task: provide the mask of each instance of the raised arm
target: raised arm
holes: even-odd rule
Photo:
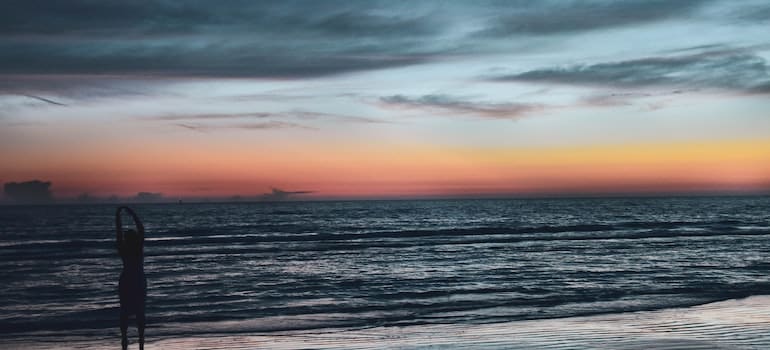
[[[138,216],[131,208],[127,207],[123,207],[132,217],[137,228],[137,232],[139,235],[141,244],[143,245],[145,233],[144,231],[144,227],[142,222]]]
[[[123,234],[122,227],[121,212],[124,207],[118,207],[116,210],[115,218],[116,238],[116,243],[119,250],[122,245],[122,238]]]

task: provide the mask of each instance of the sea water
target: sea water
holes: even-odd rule
[[[770,197],[694,197],[690,198],[648,198],[367,201],[194,204],[145,204],[133,206],[146,225],[145,266],[148,282],[148,338],[184,336],[191,334],[272,334],[276,332],[315,332],[322,329],[361,330],[375,327],[486,324],[682,307],[755,295],[770,294]],[[0,206],[0,340],[34,334],[36,338],[66,335],[113,338],[118,330],[118,279],[122,264],[115,248],[114,205],[66,205],[58,206]]]

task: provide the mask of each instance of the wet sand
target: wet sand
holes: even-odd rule
[[[465,324],[382,327],[359,330],[327,330],[308,332],[288,332],[255,334],[203,334],[154,340],[150,330],[145,349],[384,349],[577,349],[770,349],[770,296],[755,296],[749,298],[719,302],[692,307],[628,313],[554,319],[520,321],[490,324]],[[113,340],[80,338],[54,339],[47,337],[43,340],[28,337],[8,340],[2,348],[9,349],[119,349],[119,337]],[[129,348],[138,349],[138,344],[132,343]]]

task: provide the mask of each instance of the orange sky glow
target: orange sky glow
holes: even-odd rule
[[[251,196],[267,192],[272,186],[289,190],[316,190],[305,198],[341,198],[552,194],[557,193],[621,193],[761,191],[770,187],[770,140],[723,141],[529,148],[438,147],[434,145],[321,145],[292,149],[276,149],[271,152],[251,148],[229,153],[225,146],[194,148],[169,145],[164,148],[153,145],[141,146],[108,152],[101,148],[81,149],[73,158],[49,153],[30,154],[23,159],[11,159],[8,154],[1,153],[4,164],[15,163],[6,176],[13,179],[39,178],[53,181],[54,195],[66,197],[86,192],[100,196],[113,195],[128,196],[140,191],[161,192],[167,197],[224,197],[236,195]]]

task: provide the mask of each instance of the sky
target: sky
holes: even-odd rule
[[[413,1],[71,1],[7,0],[0,2],[0,182],[50,181],[55,197],[132,195],[142,191],[175,198],[212,198],[259,195],[277,188],[286,191],[313,191],[302,198],[407,198],[412,197],[648,193],[754,193],[770,191],[770,2],[761,0]]]

